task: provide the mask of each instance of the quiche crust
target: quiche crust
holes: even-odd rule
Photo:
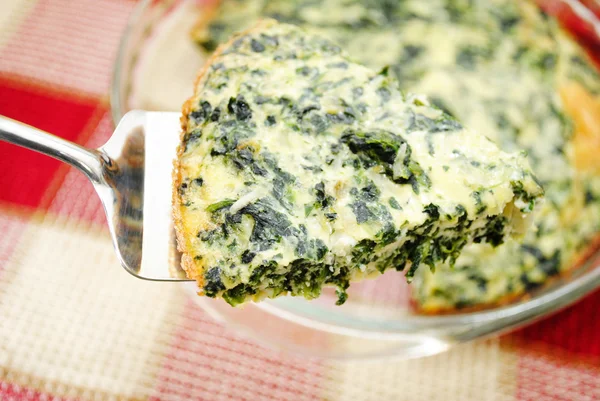
[[[177,240],[177,245],[178,251],[182,253],[181,266],[189,278],[197,281],[199,288],[204,285],[203,271],[197,269],[191,254],[191,245],[188,240],[189,234],[186,238],[181,211],[181,200],[177,193],[182,183],[182,178],[180,168],[180,161],[185,148],[181,146],[178,146],[176,159],[174,159],[172,197],[172,212]],[[251,32],[256,29],[260,29],[260,24],[255,27],[249,28],[230,38],[228,42],[221,44],[205,63],[195,79],[194,88],[197,88],[212,64],[220,55],[222,51],[234,42],[238,36],[244,35]],[[184,141],[185,135],[188,129],[188,116],[192,110],[194,102],[194,97],[192,96],[182,105],[182,115],[180,119],[182,129],[180,133],[180,144]],[[204,219],[199,222],[199,226],[205,229],[210,226],[210,222]],[[209,10],[206,21],[210,21],[212,14]],[[214,8],[209,9],[217,11],[218,4],[214,4]],[[202,19],[199,24],[205,23]]]

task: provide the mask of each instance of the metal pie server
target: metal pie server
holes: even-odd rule
[[[180,255],[177,250],[171,211],[172,207],[171,195],[173,161],[176,156],[180,130],[180,113],[129,111],[119,123],[110,139],[98,149],[88,149],[14,120],[0,116],[0,139],[48,155],[75,167],[85,174],[92,183],[104,207],[112,240],[121,265],[130,273],[139,278],[162,281],[182,281],[187,280],[180,266]]]

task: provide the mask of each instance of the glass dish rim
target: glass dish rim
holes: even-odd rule
[[[600,247],[596,248],[586,262],[564,272],[554,279],[558,281],[566,280],[563,284],[550,283],[550,289],[528,299],[486,309],[446,314],[407,315],[398,321],[376,321],[358,317],[338,316],[328,308],[326,316],[318,311],[323,309],[311,307],[306,300],[286,297],[252,304],[267,313],[275,315],[280,318],[313,327],[318,324],[320,330],[345,333],[360,337],[369,337],[375,334],[389,336],[421,333],[428,330],[441,331],[472,325],[477,326],[479,336],[483,328],[484,334],[518,327],[557,312],[589,294],[600,286]],[[121,92],[123,71],[127,66],[126,62],[133,28],[146,10],[156,0],[141,0],[134,8],[128,19],[125,29],[122,34],[113,68],[109,97],[112,119],[115,124],[122,118],[126,100]],[[600,20],[584,5],[576,0],[556,0],[566,5],[582,20],[590,25],[600,41]],[[568,279],[568,275],[583,271],[572,279]],[[166,1],[174,4],[176,0],[168,0]]]

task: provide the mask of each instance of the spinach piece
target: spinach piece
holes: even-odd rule
[[[368,132],[358,132],[354,130],[348,129],[341,135],[341,142],[347,145],[351,152],[358,155],[366,168],[376,165],[383,166],[387,175],[393,178],[393,167],[397,153],[401,145],[406,144],[407,148],[406,154],[406,158],[410,158],[411,151],[410,147],[402,137],[387,131],[380,130],[376,130]]]
[[[549,276],[557,275],[559,272],[561,251],[557,249],[550,257],[546,257],[539,248],[532,245],[524,244],[520,248],[525,252],[535,257],[538,262],[538,266],[543,272]]]
[[[253,203],[246,206],[239,211],[239,213],[247,215],[253,218],[254,222],[254,226],[250,237],[250,241],[257,244],[261,252],[270,248],[276,243],[280,242],[283,236],[288,233],[291,223],[284,214],[275,210],[266,198],[262,198]]]
[[[505,232],[505,227],[508,222],[507,218],[501,215],[496,216],[488,216],[486,225],[484,229],[483,233],[476,235],[473,240],[474,243],[486,242],[495,247],[502,244],[504,242]]]
[[[504,15],[500,16],[499,20],[501,29],[504,32],[508,32],[520,22],[521,18],[518,14],[515,14],[511,15]]]
[[[376,220],[377,216],[367,205],[364,201],[356,201],[350,205],[354,214],[355,214],[356,220],[358,224],[361,224],[371,220]]]
[[[218,267],[213,267],[205,272],[204,279],[205,283],[203,288],[206,295],[210,297],[214,297],[218,295],[218,293],[225,289],[225,287],[221,279],[221,269]]]
[[[341,137],[341,142],[347,145],[351,152],[357,155],[359,159],[365,168],[369,168],[376,165],[382,166],[386,176],[395,182],[401,184],[410,183],[415,193],[419,193],[421,187],[429,188],[432,185],[430,179],[417,162],[413,161],[411,158],[412,151],[410,145],[400,136],[384,130],[375,130],[367,132],[359,132],[349,129],[344,132]],[[398,152],[401,147],[404,154],[400,164],[394,169]]]
[[[336,199],[332,196],[326,194],[325,189],[324,183],[322,182],[317,183],[313,189],[313,193],[315,194],[315,202],[304,206],[305,210],[305,217],[309,216],[312,211],[316,209],[321,209],[324,211],[331,210],[331,206]],[[330,212],[326,212],[325,215],[327,219],[331,221],[337,219],[337,213]]]
[[[370,261],[370,256],[376,247],[376,242],[370,239],[363,239],[355,245],[352,251],[352,262],[356,264],[360,264],[367,265]]]
[[[398,210],[402,210],[403,209],[396,199],[393,197],[392,196],[389,200],[389,204],[391,208]]]
[[[247,264],[251,262],[254,258],[256,255],[256,253],[249,250],[246,250],[242,253],[241,258],[241,262],[245,264]]]
[[[191,131],[188,132],[184,135],[183,142],[185,145],[185,150],[187,151],[190,144],[191,144],[197,141],[201,137],[202,133],[202,132],[201,128],[196,128]]]
[[[186,182],[182,182],[179,187],[178,189],[178,193],[180,196],[180,197],[184,195],[188,187],[188,183]]]
[[[424,207],[424,213],[428,214],[429,216],[429,220],[433,221],[437,221],[440,217],[439,208],[437,205],[430,203]]]
[[[276,120],[275,116],[271,115],[268,115],[265,121],[265,126],[272,126],[276,124]]]
[[[265,48],[265,46],[260,42],[253,38],[252,37],[251,44],[251,49],[255,52],[259,52],[257,53],[264,52]]]
[[[260,153],[266,165],[272,170],[274,174],[282,179],[285,183],[290,184],[295,181],[295,177],[291,174],[280,168],[276,156],[265,150]]]
[[[236,201],[232,199],[226,199],[212,204],[206,207],[206,211],[210,212],[214,212],[230,206]]]
[[[288,288],[292,295],[302,295],[308,299],[316,298],[320,295],[322,287],[326,280],[329,273],[328,267],[323,263],[317,263],[304,259],[297,259],[290,264],[290,268],[287,276],[285,279],[285,286]]]
[[[354,199],[350,206],[354,213],[358,224],[361,224],[370,221],[379,222],[383,225],[391,221],[392,217],[389,211],[385,205],[379,203],[380,191],[374,183],[369,180],[364,187],[359,190],[356,188],[351,188],[350,193]]]
[[[254,153],[254,149],[250,147],[246,147],[241,149],[235,149],[229,154],[227,156],[236,167],[241,170],[248,169],[254,174],[260,176],[266,176],[268,171],[266,169],[259,160],[256,159]]]
[[[471,195],[474,199],[475,200],[476,212],[478,215],[482,213],[487,209],[487,205],[484,204],[482,198],[482,193],[483,189],[480,190],[476,191],[475,191],[471,193]]]
[[[225,291],[222,295],[223,299],[232,306],[236,306],[243,303],[247,297],[256,294],[257,290],[252,286],[248,284],[239,284],[233,288]]]
[[[330,221],[333,221],[337,219],[337,213],[325,213],[325,217]]]
[[[586,188],[585,193],[584,203],[586,206],[591,204],[595,202],[600,199],[600,196],[594,194],[590,187]]]
[[[289,190],[286,182],[280,177],[275,177],[273,180],[273,188],[271,192],[274,197],[286,210],[290,211],[293,209],[293,205],[291,201],[292,196]]]
[[[528,193],[524,188],[522,181],[511,181],[511,185],[513,192],[517,198],[519,198],[524,201],[528,205],[521,211],[529,211],[533,210],[534,206],[535,206],[536,196]],[[538,184],[539,186],[539,181]]]
[[[446,114],[451,117],[455,117],[453,113],[452,113],[447,105],[441,98],[432,96],[429,99],[432,105],[437,108],[441,110]]]
[[[470,45],[459,50],[456,59],[456,63],[464,68],[468,70],[474,70],[478,62],[489,58],[492,53],[489,49],[485,48],[477,47]]]
[[[211,104],[206,101],[201,101],[198,108],[190,113],[187,118],[192,121],[197,125],[199,125],[204,122],[208,120],[211,115],[212,109]]]
[[[241,142],[255,135],[254,127],[246,123],[231,120],[221,123],[220,126],[219,135],[215,139],[215,145],[211,151],[211,156],[225,156],[235,151]]]
[[[218,107],[216,107],[210,117],[210,119],[212,122],[216,122],[219,120],[221,113],[221,109]]]
[[[449,113],[443,113],[440,117],[433,119],[421,114],[416,113],[411,110],[407,132],[424,131],[433,134],[443,132],[456,131],[462,129],[462,125]]]
[[[231,97],[228,103],[228,112],[234,114],[239,121],[245,121],[251,119],[252,115],[252,112],[250,107],[242,95],[235,97]]]

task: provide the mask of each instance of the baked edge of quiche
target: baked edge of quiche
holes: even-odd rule
[[[177,241],[177,250],[182,253],[181,260],[181,267],[185,271],[187,276],[197,282],[199,287],[203,287],[204,283],[204,279],[202,275],[197,272],[192,258],[190,254],[191,245],[184,235],[185,230],[181,210],[182,205],[178,193],[178,189],[182,182],[182,178],[180,168],[180,161],[186,148],[178,145],[176,158],[174,162],[172,177],[172,213]],[[235,41],[238,36],[246,34],[257,28],[260,25],[257,25],[237,34],[233,35],[227,42],[220,45],[205,62],[198,74],[194,82],[194,89],[198,86],[215,59],[219,57],[222,51]],[[180,144],[184,142],[184,137],[187,131],[188,125],[188,118],[194,103],[194,94],[182,105],[182,114],[180,118],[181,127],[180,138]],[[216,10],[219,2],[215,2],[213,9]],[[208,16],[206,21],[210,20],[212,14]]]

